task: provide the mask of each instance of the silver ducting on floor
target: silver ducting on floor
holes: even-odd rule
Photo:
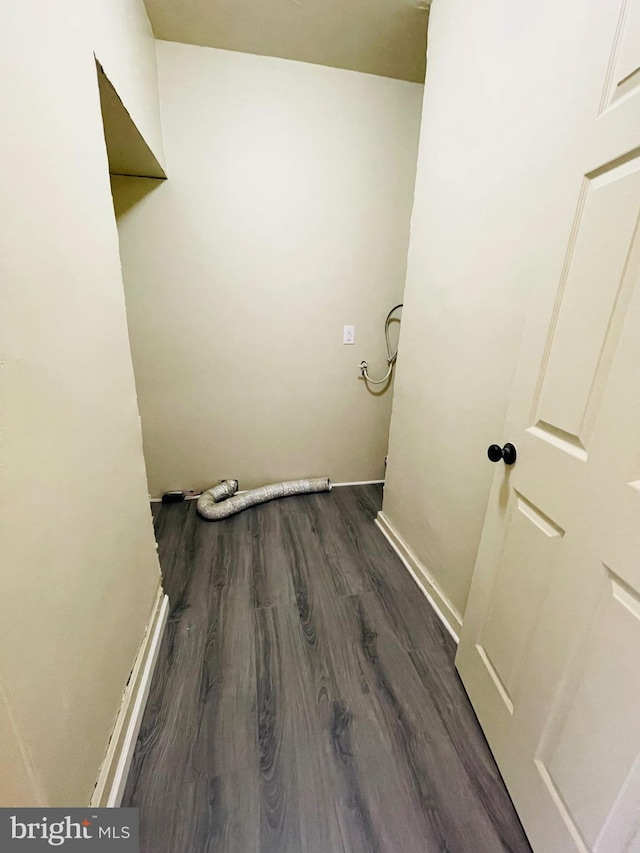
[[[228,480],[221,483],[204,492],[197,501],[197,511],[204,518],[208,520],[218,520],[232,515],[252,506],[275,499],[300,494],[305,494],[332,490],[329,477],[318,477],[270,484],[241,494],[235,494],[239,484],[234,480]]]
[[[218,503],[232,496],[237,492],[239,485],[238,480],[225,480],[208,490],[202,494],[201,498],[207,497],[214,503]]]

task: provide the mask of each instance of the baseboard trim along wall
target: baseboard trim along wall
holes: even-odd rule
[[[331,483],[332,488],[347,486],[353,486],[378,484],[384,484],[385,480],[370,480],[366,481],[357,481],[351,482]],[[162,503],[162,496],[158,497],[149,497],[150,503]],[[200,493],[193,495],[185,495],[185,500],[190,500],[197,499],[200,495]],[[236,494],[243,494],[248,490],[239,490]]]
[[[91,800],[90,805],[96,807],[116,807],[120,806],[141,723],[162,638],[169,612],[169,600],[159,583],[145,637],[137,655],[133,669],[123,697],[121,706]]]
[[[454,640],[458,643],[462,625],[462,618],[447,598],[438,587],[426,567],[410,548],[381,510],[377,516],[375,522],[416,582],[419,587]]]
[[[370,485],[374,485],[384,484],[384,480],[369,480],[367,481],[357,481],[351,482],[331,483],[332,488],[341,487],[351,486]]]

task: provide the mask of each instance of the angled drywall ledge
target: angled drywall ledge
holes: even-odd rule
[[[142,135],[112,84],[106,75],[100,63],[96,60],[100,102],[110,174],[165,179],[166,173]]]

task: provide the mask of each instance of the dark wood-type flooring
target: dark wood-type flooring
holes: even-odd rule
[[[161,564],[171,609],[123,803],[140,808],[142,853],[451,853],[490,853],[531,851],[454,667],[454,643],[373,521],[381,502],[380,486],[358,486],[271,502],[216,523],[199,519],[194,501],[161,507],[155,521]]]

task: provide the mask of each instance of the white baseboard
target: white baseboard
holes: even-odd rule
[[[339,483],[331,483],[332,488],[348,486],[352,486],[380,484],[384,484],[385,480],[370,480],[366,481],[343,482]]]
[[[162,638],[169,612],[169,600],[159,583],[145,637],[136,657],[135,663],[124,694],[121,706],[91,800],[90,805],[96,807],[118,807],[121,802],[141,723]]]
[[[357,481],[351,482],[331,483],[331,488],[347,486],[353,486],[379,484],[384,484],[385,480],[370,480],[366,481]],[[184,500],[193,500],[198,498],[201,493],[193,495],[185,495]],[[152,503],[162,503],[162,497],[150,497],[149,500]],[[244,494],[247,490],[240,490],[235,494]]]
[[[437,585],[426,567],[410,548],[381,510],[376,517],[376,523],[413,578],[452,637],[458,644],[462,625],[462,619],[460,615]]]

